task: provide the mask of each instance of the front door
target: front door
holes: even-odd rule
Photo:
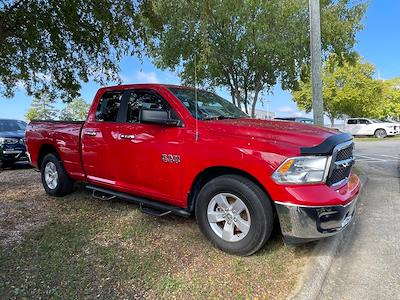
[[[119,155],[115,137],[115,133],[119,131],[119,127],[124,124],[118,123],[122,112],[120,109],[122,101],[123,91],[112,91],[103,94],[96,111],[95,120],[88,120],[85,124],[82,130],[82,157],[83,165],[89,181],[95,184],[105,185],[109,187],[115,187],[117,178],[116,160]]]
[[[119,127],[118,138],[118,147],[120,151],[118,158],[119,171],[117,177],[118,185],[130,192],[147,196],[176,205],[183,205],[181,197],[181,183],[182,169],[181,164],[182,154],[183,134],[184,130],[182,127],[154,124],[140,123],[139,116],[141,108],[160,109],[165,109],[170,111],[170,113],[177,117],[166,100],[161,97],[155,90],[147,89],[134,89],[126,92],[124,96],[124,107],[126,107],[126,116],[124,126]]]

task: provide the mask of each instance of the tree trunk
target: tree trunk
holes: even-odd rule
[[[253,100],[251,110],[251,117],[254,118],[255,118],[256,114],[255,116],[255,113],[256,106],[258,99],[259,92],[262,90],[258,87],[256,87]]]
[[[254,93],[253,103],[251,105],[251,117],[254,118],[256,117],[256,106],[258,99],[258,93],[261,91],[257,90]]]
[[[230,90],[232,102],[235,106],[237,106],[235,98],[235,93],[233,87],[231,87],[231,92]]]
[[[247,89],[245,89],[245,94],[244,101],[245,111],[247,115],[249,113],[248,108],[248,94]]]
[[[329,115],[329,117],[331,124],[332,129],[334,126],[334,118],[335,120],[334,116]]]
[[[237,105],[238,108],[241,109],[241,101],[240,92],[238,88],[239,87],[235,87],[235,94]]]

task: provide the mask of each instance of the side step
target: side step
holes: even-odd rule
[[[92,190],[92,196],[97,199],[104,200],[110,200],[115,198],[119,198],[124,200],[130,202],[137,204],[142,212],[150,215],[159,217],[164,216],[169,214],[173,214],[184,217],[189,217],[191,216],[190,212],[182,208],[177,207],[166,204],[152,200],[131,195],[126,193],[114,191],[109,189],[104,188],[91,185],[86,185],[86,189]]]

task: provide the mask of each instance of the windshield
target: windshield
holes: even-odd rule
[[[219,96],[213,93],[202,90],[197,90],[198,113],[198,119],[203,120],[217,119],[234,118],[248,117],[248,115],[243,112],[231,103]],[[182,103],[189,111],[194,118],[196,114],[195,97],[195,93],[194,89],[170,88],[169,89]]]
[[[11,131],[16,131],[21,130],[25,131],[26,127],[27,124],[25,122],[17,120],[0,120],[0,132]]]

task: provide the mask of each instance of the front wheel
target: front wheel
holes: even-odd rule
[[[73,191],[73,180],[69,177],[62,164],[59,158],[56,154],[50,153],[45,156],[41,165],[41,175],[42,183],[47,194],[54,196],[60,197],[68,194]]]
[[[199,194],[196,203],[196,217],[199,227],[202,232],[211,242],[216,247],[226,252],[237,255],[246,256],[251,255],[261,248],[270,237],[273,227],[273,212],[270,200],[266,194],[260,187],[250,180],[244,177],[236,175],[224,175],[216,178],[204,185]]]
[[[385,138],[387,135],[387,133],[385,129],[377,129],[374,134],[376,138]]]

